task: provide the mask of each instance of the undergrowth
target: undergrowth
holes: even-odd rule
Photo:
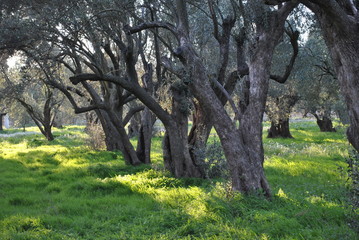
[[[82,127],[71,126],[55,132],[56,139],[49,144],[41,135],[35,135],[0,139],[0,239],[197,239],[355,239],[359,237],[349,225],[354,213],[347,207],[349,190],[346,188],[347,176],[337,168],[347,169],[346,161],[348,145],[344,135],[344,128],[335,133],[320,133],[313,122],[299,122],[291,125],[294,139],[264,139],[265,157],[265,171],[273,193],[273,199],[269,201],[259,196],[245,196],[239,193],[231,192],[221,178],[207,179],[176,179],[163,169],[161,157],[161,137],[154,137],[151,155],[153,161],[152,165],[127,166],[120,152],[94,151],[84,145],[86,137]],[[218,149],[214,146],[214,152],[218,154]],[[217,159],[208,159],[213,163]],[[216,171],[212,176],[219,176]]]

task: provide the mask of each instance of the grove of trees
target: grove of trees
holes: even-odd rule
[[[359,0],[225,0],[221,1],[209,0],[142,0],[78,0],[29,0],[7,1],[0,2],[0,49],[2,68],[0,80],[0,101],[9,105],[17,103],[23,107],[49,141],[54,139],[51,130],[60,107],[65,101],[71,105],[76,114],[87,114],[88,123],[100,125],[103,130],[107,151],[119,150],[128,164],[136,165],[150,163],[151,141],[154,124],[159,119],[166,130],[163,139],[163,165],[176,177],[205,178],[206,159],[203,155],[212,127],[219,137],[229,170],[232,189],[244,193],[260,192],[270,198],[271,190],[263,169],[264,158],[262,122],[265,112],[271,121],[268,137],[291,137],[289,130],[289,118],[294,105],[300,105],[304,112],[314,115],[322,131],[334,131],[330,118],[334,112],[342,116],[349,115],[348,140],[355,149],[359,150],[359,31]],[[126,128],[130,124],[136,124],[137,146],[133,146]],[[5,61],[16,54],[21,59],[14,68],[6,67]],[[189,119],[193,123],[189,131]]]

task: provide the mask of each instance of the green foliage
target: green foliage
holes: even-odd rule
[[[215,178],[219,177],[224,178],[228,178],[229,175],[226,160],[224,156],[223,150],[221,145],[220,142],[215,140],[215,141],[211,142],[207,144],[205,165],[205,169],[207,177],[211,178]]]
[[[359,231],[359,221],[357,217],[358,217],[359,213],[359,153],[354,150],[353,149],[349,156],[346,160],[346,161],[348,165],[348,174],[349,180],[348,178],[350,193],[351,191],[350,198],[350,204],[352,207],[352,215],[351,213],[352,219],[350,223],[350,224],[358,233]]]
[[[86,136],[83,132],[83,127],[74,126],[55,131],[57,138],[51,143],[45,142],[27,149],[27,145],[35,140],[44,140],[35,135],[0,139],[0,239],[176,239],[357,239],[357,234],[347,226],[350,209],[345,208],[346,198],[349,192],[345,186],[346,178],[337,168],[346,168],[347,146],[343,128],[336,133],[320,133],[314,122],[293,122],[291,132],[296,139],[265,139],[265,170],[272,188],[273,198],[269,201],[260,196],[248,196],[228,191],[228,187],[219,181],[200,179],[176,179],[164,170],[160,160],[161,137],[154,138],[152,157],[154,162],[152,166],[144,165],[135,167],[126,165],[119,152],[94,151],[84,146]],[[219,153],[213,143],[214,153]],[[268,128],[268,122],[263,127]]]

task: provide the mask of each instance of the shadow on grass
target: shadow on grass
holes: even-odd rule
[[[0,158],[0,181],[1,185],[0,192],[0,238],[9,239],[227,239],[353,239],[353,234],[345,225],[345,216],[340,205],[341,199],[334,198],[343,195],[335,192],[342,188],[326,186],[326,180],[314,177],[322,172],[321,168],[303,175],[294,176],[277,167],[266,167],[266,171],[272,185],[275,196],[271,202],[257,196],[245,196],[234,194],[218,182],[199,179],[177,179],[162,171],[152,170],[151,166],[145,165],[135,167],[125,165],[121,154],[117,152],[91,151],[80,146],[81,142],[69,143],[66,136],[62,140],[60,135],[53,143],[42,142],[7,158]],[[317,185],[323,186],[315,191]],[[332,199],[330,192],[334,191]]]
[[[172,209],[164,208],[150,195],[136,191],[129,186],[111,178],[118,175],[135,175],[150,169],[146,165],[135,167],[125,165],[119,153],[97,152],[71,152],[61,151],[49,152],[45,150],[33,150],[29,152],[22,152],[10,158],[0,158],[0,164],[4,167],[0,176],[2,187],[0,191],[1,198],[0,221],[0,239],[7,239],[132,239],[147,238],[169,233],[182,226],[187,224],[189,217],[185,214]]]

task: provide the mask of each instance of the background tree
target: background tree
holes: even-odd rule
[[[4,80],[4,84],[1,90],[2,96],[10,100],[16,101],[24,108],[48,141],[54,140],[54,137],[51,131],[58,108],[63,103],[63,99],[56,90],[52,89],[44,83],[45,79],[42,71],[35,65],[27,61],[27,63],[19,69],[8,70],[2,69],[2,76]]]
[[[282,64],[287,64],[283,79],[286,82],[271,81],[266,104],[266,113],[271,122],[271,125],[268,131],[268,138],[274,138],[278,137],[287,138],[292,138],[289,128],[289,118],[294,106],[298,101],[299,97],[295,88],[295,81],[294,77],[297,70],[294,65],[296,61],[299,51],[299,31],[293,29],[292,25],[288,24],[286,32],[287,38],[284,38],[283,42],[277,46],[275,54],[272,63],[272,73],[271,78],[276,79],[280,71],[284,68]],[[292,57],[288,56],[288,51],[293,51]],[[291,74],[293,77],[289,78]]]
[[[303,53],[301,54],[300,63],[301,69],[298,75],[298,90],[302,100],[301,104],[304,109],[305,113],[309,113],[314,116],[321,131],[328,132],[335,131],[332,122],[332,115],[335,108],[343,109],[339,107],[340,94],[338,81],[331,65],[331,61],[325,44],[319,33],[313,30],[304,46]]]
[[[357,57],[359,52],[359,47],[357,43],[359,40],[359,30],[357,26],[359,22],[358,12],[359,6],[359,2],[351,0],[299,0],[313,12],[314,12],[320,25],[325,42],[328,48],[339,83],[348,111],[350,122],[350,126],[347,131],[348,140],[357,151],[359,151],[359,96],[358,85],[359,79],[359,61]],[[281,4],[288,1],[266,0],[265,3],[270,4]]]

